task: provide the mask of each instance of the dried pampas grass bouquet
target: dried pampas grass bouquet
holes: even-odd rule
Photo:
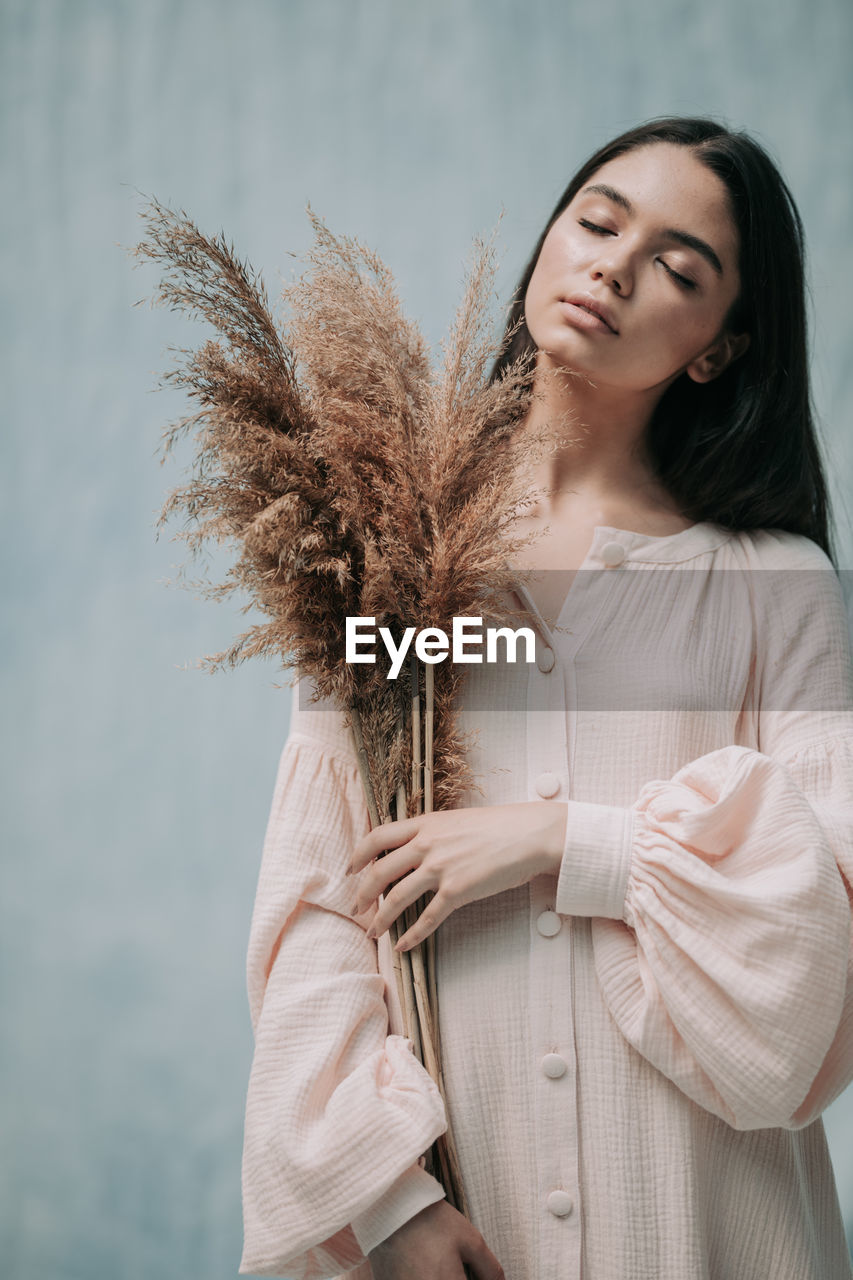
[[[190,527],[180,533],[194,556],[208,540],[233,543],[237,554],[223,582],[191,584],[216,599],[240,588],[265,619],[241,634],[230,648],[202,661],[211,670],[261,654],[312,678],[318,698],[333,698],[351,731],[372,825],[456,805],[472,782],[454,712],[465,668],[445,661],[438,670],[414,657],[397,679],[389,678],[389,660],[377,651],[375,666],[345,662],[345,618],[371,616],[399,642],[408,627],[451,629],[454,616],[508,617],[500,599],[514,580],[510,559],[530,537],[513,537],[512,524],[525,504],[516,427],[532,395],[530,358],[513,363],[493,382],[487,371],[501,348],[490,337],[495,240],[477,243],[460,308],[435,369],[420,331],[403,315],[390,272],[376,255],[355,239],[336,236],[308,209],[314,236],[301,276],[283,289],[285,322],[274,321],[263,282],[220,236],[208,239],[188,217],[151,200],[142,213],[146,237],[130,250],[134,257],[159,264],[162,274],[152,301],[209,322],[217,335],[190,352],[161,381],[187,390],[195,410],[164,431],[161,462],[181,435],[193,432],[197,446],[190,481],[168,495],[157,525],[182,512]],[[400,1003],[414,1051],[443,1093],[437,1013],[440,989],[433,935],[409,951],[394,954]],[[427,1167],[442,1181],[451,1204],[467,1211],[449,1129],[427,1154]],[[392,945],[419,916],[427,897],[409,907],[391,930]],[[524,436],[526,459],[545,440]]]

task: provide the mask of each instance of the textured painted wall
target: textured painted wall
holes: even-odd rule
[[[476,0],[145,0],[1,0],[0,15],[3,192],[2,468],[4,889],[0,906],[0,1271],[11,1280],[173,1280],[234,1276],[240,1253],[239,1169],[243,1102],[252,1051],[243,970],[250,912],[277,757],[286,732],[289,695],[271,666],[210,678],[190,666],[197,656],[223,648],[244,624],[237,605],[215,605],[163,586],[183,548],[153,534],[153,518],[187,455],[160,469],[154,456],[162,426],[184,408],[172,393],[148,394],[168,360],[165,346],[196,344],[201,328],[133,302],[153,289],[152,269],[133,271],[122,249],[140,236],[138,189],[187,210],[207,231],[222,229],[275,286],[310,240],[303,208],[308,198],[333,228],[362,235],[394,269],[407,307],[436,341],[450,319],[472,235],[492,228],[503,206],[504,295],[569,174],[589,151],[630,124],[659,113],[711,113],[748,128],[778,157],[800,204],[811,246],[815,387],[838,499],[853,481],[853,367],[849,361],[853,144],[849,59],[853,10],[845,0],[719,0],[714,4]],[[853,1104],[846,1094],[827,1115],[842,1197],[853,1219]],[[853,567],[853,524],[840,510],[842,565]]]

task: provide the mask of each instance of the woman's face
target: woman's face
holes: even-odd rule
[[[664,389],[684,371],[698,382],[710,381],[748,346],[748,336],[728,334],[723,327],[726,314],[739,293],[738,240],[724,184],[684,146],[654,142],[605,163],[586,183],[548,231],[525,296],[525,319],[532,338],[547,362],[585,373],[596,383],[626,390]],[[608,323],[592,314],[585,307],[601,307]]]

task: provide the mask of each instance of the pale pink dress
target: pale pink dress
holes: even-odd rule
[[[469,667],[460,726],[480,731],[469,757],[482,792],[470,792],[470,805],[557,799],[569,804],[562,872],[457,909],[437,931],[441,1040],[448,1102],[473,1219],[511,1280],[841,1280],[852,1275],[820,1113],[853,1078],[853,985],[850,884],[853,879],[853,673],[842,593],[829,561],[810,540],[777,531],[733,534],[712,523],[660,538],[599,526],[552,633],[521,586],[537,631],[536,664]],[[350,911],[356,885],[344,867],[368,821],[350,741],[334,708],[309,706],[301,689],[279,767],[250,934],[247,983],[256,1045],[247,1098],[243,1168],[244,1250],[239,1272],[299,1278],[372,1275],[366,1253],[443,1193],[417,1160],[446,1125],[445,1106],[400,1031],[387,934],[372,943]]]

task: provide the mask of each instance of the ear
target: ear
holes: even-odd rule
[[[686,371],[689,377],[698,383],[710,382],[724,372],[729,365],[748,349],[750,342],[750,335],[745,333],[737,336],[727,333],[722,338],[688,365]]]

